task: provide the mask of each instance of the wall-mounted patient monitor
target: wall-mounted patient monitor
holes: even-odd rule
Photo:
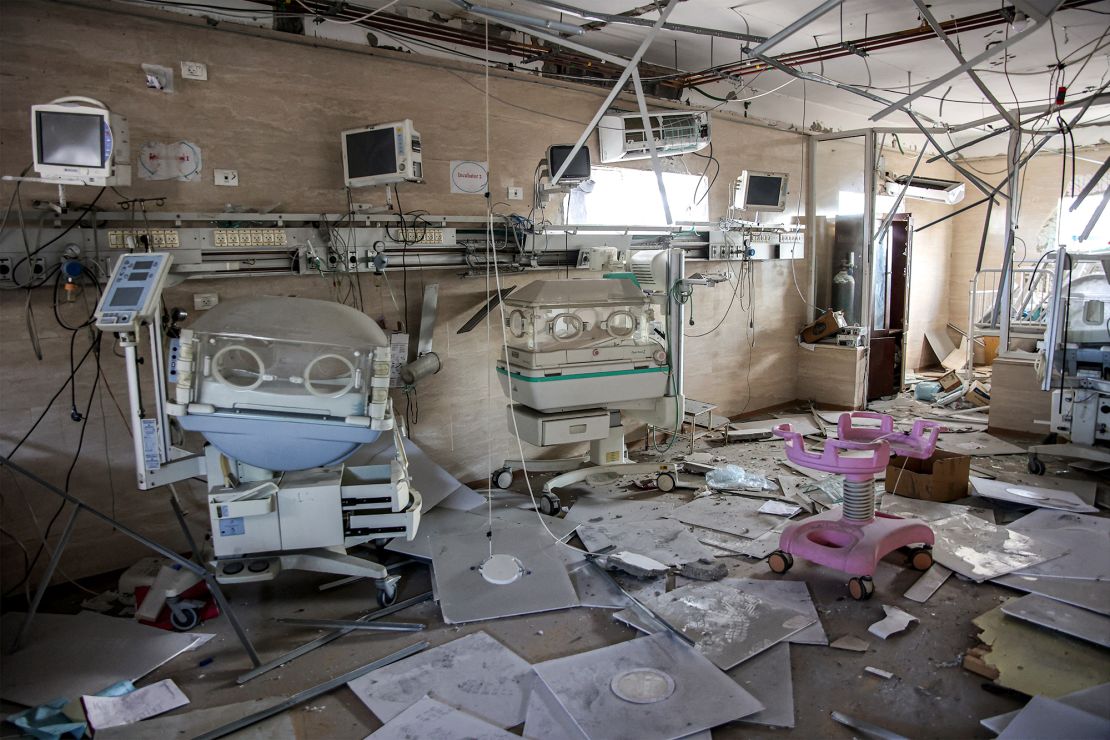
[[[584,146],[579,149],[561,177],[560,182],[574,183],[589,180],[591,173],[590,151]],[[561,168],[574,147],[570,145],[553,145],[548,148],[547,161],[549,175],[553,177]]]
[[[423,182],[421,143],[420,134],[414,130],[412,120],[406,119],[398,122],[372,125],[342,132],[342,143],[345,183],[347,187],[381,186],[403,182]]]
[[[789,173],[762,172],[744,170],[736,181],[734,201],[734,207],[743,210],[770,212],[785,211]]]
[[[31,109],[33,168],[40,177],[65,184],[108,185],[130,185],[129,150],[127,136],[126,119],[112,114],[105,105],[91,98],[79,97],[59,98],[48,104],[34,105]]]

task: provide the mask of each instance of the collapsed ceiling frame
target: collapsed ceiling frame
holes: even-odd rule
[[[939,38],[926,22],[912,28],[849,40],[803,50],[776,55],[775,59],[784,64],[796,66],[827,61],[850,56],[866,56],[872,52]],[[756,74],[767,70],[768,66],[757,58],[753,58],[681,76],[676,81],[686,86],[698,85]],[[939,22],[938,26],[949,36],[1004,24],[1011,22],[1011,16],[1002,10],[995,10]],[[1059,10],[1075,9],[1093,4],[1099,0],[1065,0]]]
[[[551,0],[528,0],[526,1],[593,22],[580,27],[587,30],[596,30],[603,25],[628,25],[644,27],[652,27],[654,22],[628,14],[608,14],[580,8]],[[753,43],[761,43],[765,41],[764,37],[755,35],[689,25],[665,22],[662,29]],[[635,9],[639,11],[650,8],[652,13],[659,8],[655,3]]]
[[[592,75],[606,85],[617,78],[624,68],[625,60],[613,55],[603,55],[590,48],[580,46],[564,36],[548,35],[539,28],[519,23],[506,16],[489,17],[491,32],[489,36],[445,23],[420,20],[384,12],[362,19],[362,8],[345,5],[337,6],[327,0],[300,0],[300,4],[322,22],[333,20],[403,39],[412,38],[488,51],[496,54],[519,58],[522,64],[540,62],[544,65],[542,70],[515,67],[512,63],[493,62],[517,71],[561,74],[566,73]],[[676,76],[676,70],[640,61],[639,66],[651,93],[659,97],[676,99],[683,87],[670,81]],[[524,40],[503,37],[493,32],[495,27],[501,30],[512,30],[524,35]],[[277,11],[283,0],[256,0]],[[486,8],[469,3],[474,9],[467,11],[479,17]],[[531,39],[546,39],[548,44],[540,44]]]
[[[607,86],[621,75],[624,67],[606,60],[594,50],[585,51],[563,35],[542,37],[544,23],[555,23],[538,18],[528,24],[513,23],[503,12],[499,17],[487,16],[492,22],[525,35],[523,42],[491,35],[488,41],[490,51],[521,58],[522,63],[543,62],[545,68],[538,73],[579,74],[589,78],[581,82]],[[383,12],[361,20],[364,8],[323,0],[300,0],[301,5],[315,14],[319,21],[335,20],[379,31],[478,49],[486,49],[485,35],[458,28],[444,22],[425,21]],[[755,55],[747,59],[692,72],[686,72],[640,61],[640,74],[650,93],[675,100],[685,88],[721,81],[733,81],[768,70],[772,66]],[[862,57],[876,51],[943,37],[924,20],[919,26],[778,55],[772,58],[785,65],[796,66],[822,62],[853,55]],[[553,0],[526,0],[531,3],[590,21],[577,28],[593,30],[606,23],[645,27],[654,26],[653,21],[628,14],[615,15],[588,10]],[[1013,22],[1013,7],[936,22],[936,27],[948,37]],[[661,27],[666,30],[757,43],[756,49],[777,44],[786,38],[785,29],[769,39],[755,35],[667,22]],[[811,21],[833,9],[843,0],[828,0],[812,12],[798,19]],[[1057,0],[1061,11],[1092,5],[1099,0]],[[468,2],[460,3],[461,10],[470,5],[477,11],[498,11]],[[276,8],[283,0],[258,0]],[[548,41],[547,46],[528,40],[527,36]],[[803,26],[796,21],[790,25],[796,30]]]
[[[1063,0],[1055,0],[1043,11],[1029,17],[1034,21],[1013,35],[1009,35],[1002,41],[988,45],[984,51],[945,73],[935,77],[900,99],[870,117],[874,121],[880,120],[896,110],[905,110],[912,101],[930,92],[946,82],[963,74],[968,74],[974,81],[976,78],[973,72],[974,67],[995,57],[1010,47],[1035,33],[1046,24],[1051,16],[1064,4]],[[1017,0],[1027,13],[1035,12],[1030,3],[1023,0]],[[988,96],[995,103],[993,96]]]

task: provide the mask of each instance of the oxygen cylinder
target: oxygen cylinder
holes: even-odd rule
[[[855,309],[856,299],[856,281],[852,274],[853,266],[850,259],[842,262],[841,269],[832,277],[832,309],[843,312],[849,324],[859,324]]]

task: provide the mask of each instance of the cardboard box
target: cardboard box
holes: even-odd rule
[[[800,336],[802,341],[808,343],[815,343],[824,338],[834,335],[847,326],[843,313],[838,311],[827,311],[814,322],[803,329]]]
[[[949,392],[960,386],[962,381],[954,370],[951,370],[935,380],[940,384],[944,392]]]
[[[892,458],[887,468],[884,484],[885,490],[906,497],[939,502],[949,502],[968,496],[971,456],[937,450],[929,459],[918,459],[902,457]]]
[[[963,398],[975,406],[984,407],[990,405],[990,393],[989,388],[979,381],[973,381],[964,396]]]

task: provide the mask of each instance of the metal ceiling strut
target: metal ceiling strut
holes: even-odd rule
[[[764,54],[779,43],[814,21],[842,4],[843,0],[828,0],[817,7],[801,16],[781,30],[761,43],[749,52],[753,56],[757,57]]]
[[[640,18],[623,15],[608,14],[580,8],[551,0],[526,0],[529,2],[587,20],[610,24],[629,25],[644,27],[650,27],[654,25],[652,21]],[[749,34],[675,23],[664,23],[662,28],[668,30],[715,37],[751,43],[759,43],[764,41],[765,37]]]
[[[581,35],[586,32],[580,27],[570,24],[490,7],[476,5],[466,0],[449,0],[455,5],[466,11],[489,18],[523,24],[527,26],[576,35]]]
[[[920,24],[912,28],[834,43],[777,55],[778,61],[795,66],[826,61],[855,55],[864,56],[870,53],[936,38],[935,32],[926,24]],[[731,77],[751,75],[766,70],[768,66],[757,59],[747,59],[729,63],[675,78],[676,82],[684,86],[699,85],[727,79]],[[1010,15],[1002,10],[993,10],[939,22],[940,26],[949,37],[962,33],[990,28],[1009,22]],[[1061,6],[1061,10],[1081,8],[1103,0],[1067,0]]]
[[[944,31],[936,20],[923,0],[912,0],[922,17],[937,36],[942,40],[959,63],[966,66],[967,62],[958,47]],[[983,94],[999,112],[1002,117],[1012,126],[1019,126],[1017,118],[1004,108],[988,87],[975,72],[972,68],[968,68],[966,72],[968,76]]]
[[[772,67],[797,78],[829,85],[884,104],[889,102],[884,98],[868,91],[835,81],[817,74],[804,72],[790,67],[771,57],[760,54],[757,58]],[[990,192],[990,186],[958,164],[948,156],[943,154],[943,149],[921,122],[922,118],[934,124],[937,122],[925,116],[907,110],[903,111],[910,117],[914,124],[927,139],[932,146],[958,171],[962,174],[978,189],[992,199],[997,193]]]
[[[618,95],[662,26],[677,5],[679,0],[670,0],[660,14],[659,18],[652,27],[628,62],[624,70],[603,102],[585,129],[557,172],[552,175],[551,184],[556,185],[595,128]]]
[[[1021,31],[996,44],[991,45],[981,53],[951,70],[929,81],[919,88],[870,117],[874,121],[880,120],[896,110],[902,110],[912,101],[987,60],[993,58],[1011,46],[1034,33],[1041,28],[1056,9],[1063,5],[1063,0],[1055,0],[1047,11],[1040,17],[1033,17],[1033,22]]]

